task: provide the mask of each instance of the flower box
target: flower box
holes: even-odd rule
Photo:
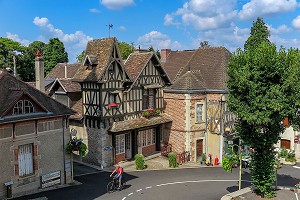
[[[159,116],[161,112],[159,109],[147,109],[147,110],[142,112],[142,116],[146,118],[154,117],[155,116]]]
[[[114,102],[113,103],[109,103],[108,106],[114,108],[118,107],[118,104]]]

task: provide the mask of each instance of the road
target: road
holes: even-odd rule
[[[119,200],[132,200],[143,199],[166,200],[170,199],[175,200],[187,199],[191,200],[195,199],[212,200],[219,200],[223,195],[237,190],[238,182],[238,169],[234,169],[232,173],[227,173],[220,167],[206,167],[202,168],[182,169],[177,169],[154,171],[140,171],[125,173],[126,179],[128,180],[126,188],[122,191],[109,194],[106,193],[106,184],[110,181],[109,176],[110,173],[103,171],[92,174],[77,176],[75,179],[83,184],[54,190],[16,199],[17,200],[32,199],[40,197],[45,197],[50,200],[62,199],[67,200],[89,200],[93,199],[102,200],[114,199]],[[293,186],[295,183],[300,181],[300,169],[297,169],[290,166],[284,166],[283,168],[278,170],[278,185],[285,186]],[[249,179],[249,171],[243,169],[243,182],[242,187],[246,187],[250,185]]]

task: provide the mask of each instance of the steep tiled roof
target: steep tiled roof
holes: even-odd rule
[[[130,120],[115,122],[113,124],[109,130],[111,132],[119,132],[126,131],[134,129],[136,129],[144,127],[148,127],[160,124],[171,122],[172,120],[169,116],[165,114],[161,114],[160,116],[157,116],[149,119],[145,118],[144,117]]]
[[[225,79],[226,81],[226,67],[229,60],[231,56],[231,54],[226,48],[222,47],[203,47],[205,48],[200,48],[196,50],[190,59],[185,66],[182,65],[178,70],[177,66],[177,74],[174,79],[173,85],[169,88],[176,89],[181,89],[185,88],[189,90],[204,90],[202,89],[211,90],[225,90],[226,88]],[[170,59],[168,56],[167,61]],[[191,84],[189,85],[189,81]]]
[[[39,115],[48,117],[55,116],[70,115],[75,113],[73,110],[49,97],[45,94],[34,88],[24,82],[17,79],[5,70],[0,72],[0,124],[9,122],[14,120],[17,118],[9,117],[1,117],[5,112],[13,106],[16,100],[24,94],[29,96],[37,103],[46,109],[48,113],[42,113]],[[28,119],[36,117],[35,115],[29,115],[24,118]],[[16,117],[20,117],[17,114]]]
[[[71,64],[67,63],[60,63],[56,65],[46,77],[45,79],[49,79],[50,78],[54,79],[59,78],[73,78],[75,74],[79,68],[80,67],[80,63],[75,63]],[[65,67],[67,67],[67,69],[65,72]],[[64,76],[67,75],[67,77]]]
[[[116,42],[116,38],[106,38],[102,39],[97,39],[89,41],[86,48],[85,53],[86,51],[86,55],[90,57],[92,61],[93,62],[91,63],[96,65],[91,69],[87,69],[87,66],[81,65],[76,73],[74,77],[75,80],[82,81],[96,81],[100,80],[105,70],[108,65],[110,60],[110,56],[112,52],[113,47]]]
[[[70,79],[57,79],[50,89],[48,90],[51,90],[54,85],[55,84],[59,83],[65,90],[65,92],[81,92],[81,87],[79,83],[77,82],[75,82]]]
[[[128,58],[125,63],[125,67],[134,80],[141,71],[145,65],[146,65],[153,55],[153,52],[144,52],[142,53],[132,53]]]
[[[166,60],[166,62],[162,62],[162,64],[171,80],[171,82],[173,82],[180,68],[185,67],[193,55],[195,51],[196,50],[188,50],[186,51],[171,51],[169,55]]]
[[[81,119],[82,117],[82,108],[83,110],[82,103],[82,99],[80,99],[74,103],[71,108],[75,111],[76,111],[76,114],[70,116],[70,119]]]

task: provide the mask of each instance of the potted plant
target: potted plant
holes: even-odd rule
[[[206,154],[204,153],[202,153],[201,160],[201,164],[204,165],[206,161]]]
[[[86,145],[81,138],[79,139],[76,137],[73,138],[73,139],[69,141],[66,147],[66,153],[69,154],[73,153],[74,151],[78,151],[80,155],[81,156],[85,156],[87,150],[87,146]]]

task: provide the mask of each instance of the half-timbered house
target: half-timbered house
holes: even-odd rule
[[[80,83],[82,91],[82,111],[88,147],[88,153],[85,158],[89,162],[100,164],[106,166],[125,159],[126,158],[132,158],[139,151],[138,134],[139,131],[144,131],[146,136],[150,132],[159,129],[157,125],[169,120],[162,115],[157,117],[149,118],[142,117],[142,111],[149,109],[153,110],[157,108],[164,109],[162,90],[160,89],[170,82],[161,65],[158,59],[153,53],[143,54],[144,57],[140,57],[133,54],[127,60],[125,69],[116,38],[105,38],[89,41],[87,45],[85,57],[81,66],[73,78]],[[148,143],[159,145],[158,144],[159,137],[150,133],[146,141],[152,141]],[[144,141],[144,147],[149,146]],[[156,146],[153,151],[157,149]]]

